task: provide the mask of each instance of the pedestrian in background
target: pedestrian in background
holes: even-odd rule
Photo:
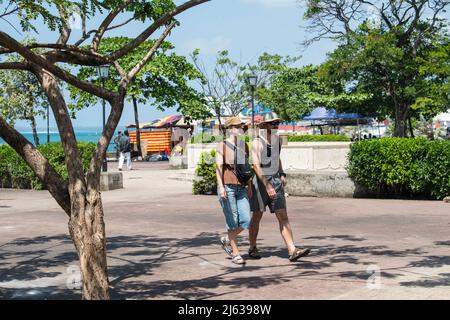
[[[119,171],[123,171],[122,170],[123,165],[125,158],[127,162],[127,168],[128,170],[132,170],[131,157],[131,145],[128,131],[125,131],[124,134],[120,138],[118,142],[119,152],[120,152],[118,168]]]

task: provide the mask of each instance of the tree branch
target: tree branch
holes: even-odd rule
[[[104,128],[101,136],[98,142],[93,156],[90,163],[90,168],[87,177],[88,184],[88,188],[94,190],[98,190],[99,185],[102,162],[106,153],[109,143],[114,133],[123,111],[124,106],[124,102],[125,92],[122,90],[122,94],[113,100],[111,104],[111,111],[106,124]]]
[[[91,48],[95,53],[98,49],[98,47],[102,38],[108,27],[121,11],[129,5],[133,0],[125,0],[122,4],[110,12],[101,24],[93,38],[91,45]]]
[[[61,5],[58,5],[58,9],[62,23],[61,29],[60,32],[60,36],[57,42],[57,44],[66,44],[68,41],[70,37],[71,31],[69,24],[67,22],[67,12],[65,7]]]
[[[0,18],[4,18],[4,17],[14,13],[18,11],[19,9],[17,6],[16,8],[9,11],[7,11],[7,8],[3,14],[0,14]]]
[[[71,212],[70,197],[68,190],[68,184],[55,170],[49,163],[47,159],[26,139],[17,131],[12,127],[0,116],[0,136],[21,156],[51,194],[69,217]]]
[[[41,56],[36,54],[25,46],[21,44],[4,32],[0,31],[0,45],[8,48],[19,54],[32,63],[47,70],[59,78],[80,89],[101,98],[111,101],[115,95],[114,93],[107,90],[87,81],[81,80],[70,73],[56,66]]]
[[[169,34],[176,24],[176,22],[172,22],[165,30],[160,37],[155,43],[145,56],[127,75],[126,79],[121,81],[121,85],[125,85],[125,88],[136,76],[142,69],[150,60],[161,45],[164,40]]]
[[[145,41],[157,30],[163,25],[168,23],[172,18],[181,13],[193,7],[201,4],[212,0],[190,0],[171,11],[167,13],[158,19],[135,39],[135,40],[126,45],[122,48],[111,54],[109,58],[112,60],[116,60],[122,57],[139,46]]]
[[[30,68],[28,64],[24,62],[6,62],[4,63],[0,63],[0,70],[30,70]]]
[[[55,78],[52,74],[40,67],[32,65],[32,71],[36,76],[48,100],[53,112],[58,128],[65,155],[65,160],[68,172],[69,180],[69,190],[71,190],[73,186],[79,187],[84,184],[84,175],[81,161],[78,150],[76,138],[72,123],[66,103],[58,84]]]

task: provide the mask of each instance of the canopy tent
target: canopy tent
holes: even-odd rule
[[[335,109],[327,109],[324,107],[318,107],[313,110],[310,115],[303,118],[303,120],[309,120],[312,122],[311,125],[313,127],[319,127],[322,134],[322,126],[333,126],[336,132],[336,126],[344,126],[348,125],[353,126],[358,126],[358,135],[360,135],[360,125],[364,124],[368,124],[372,122],[372,119],[363,116],[357,113],[337,113]]]
[[[433,120],[436,121],[441,121],[450,122],[450,109],[449,112],[445,113],[441,113],[436,116]]]
[[[182,117],[182,115],[178,114],[174,115],[173,115],[165,117],[154,123],[153,123],[152,127],[158,128],[167,127],[171,126],[177,123]]]
[[[143,153],[150,154],[155,153],[164,152],[171,149],[172,145],[172,129],[176,123],[182,119],[182,115],[177,114],[175,115],[167,116],[161,119],[146,123],[140,125],[140,139],[144,149]],[[137,139],[137,135],[136,130],[130,130],[130,137],[131,143],[136,143]],[[136,128],[136,125],[130,125],[126,128]]]
[[[258,115],[262,116],[264,115],[272,112],[272,110],[266,106],[261,103],[257,103],[259,104],[255,104],[254,111],[255,116]],[[240,112],[239,117],[244,118],[251,117],[252,115],[252,109],[251,105],[246,107]]]
[[[264,119],[262,115],[255,115],[254,120],[255,125],[257,125],[263,121],[264,121]],[[250,126],[252,122],[252,119],[251,118],[245,121],[243,122],[247,125]]]
[[[172,126],[182,128],[189,128],[192,124],[193,126],[194,121],[190,121],[189,123],[183,115],[177,123]]]
[[[333,120],[337,119],[337,113],[335,109],[332,109],[328,110],[324,107],[320,107],[313,109],[309,116],[304,117],[303,119],[305,120],[309,120],[313,121],[318,120]]]
[[[318,120],[354,120],[361,119],[359,120],[366,119],[367,118],[357,113],[337,113],[335,109],[327,109],[324,107],[318,107],[313,110],[310,115],[303,118],[305,120],[315,121]]]
[[[167,128],[173,126],[179,121],[182,119],[182,115],[178,114],[175,115],[167,116],[161,119],[154,120],[150,122],[140,124],[139,127],[141,129],[163,128]],[[127,128],[136,128],[136,124],[132,124],[127,126]]]
[[[139,126],[140,129],[152,127],[152,125],[158,121],[160,120],[153,120],[153,121],[145,123],[140,123]],[[135,124],[131,124],[125,127],[129,128],[136,128],[136,125]]]

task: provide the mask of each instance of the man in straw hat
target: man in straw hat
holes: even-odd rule
[[[253,166],[255,173],[252,186],[251,210],[253,213],[250,225],[249,235],[250,241],[249,257],[256,259],[261,258],[257,248],[257,239],[259,226],[263,213],[268,205],[271,212],[275,214],[279,223],[281,235],[288,249],[288,257],[291,262],[297,261],[300,258],[309,254],[310,250],[296,247],[294,243],[292,229],[288,218],[284,187],[286,184],[286,175],[283,171],[280,156],[281,146],[281,142],[277,133],[278,126],[283,121],[274,113],[265,114],[263,121],[259,125],[260,133],[258,138],[253,141],[252,146],[252,154]]]

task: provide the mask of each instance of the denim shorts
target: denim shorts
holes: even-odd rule
[[[220,190],[218,187],[219,200],[225,217],[226,225],[227,230],[235,230],[241,227],[248,230],[250,223],[250,205],[248,197],[247,190],[244,186],[236,185],[225,185],[225,190],[227,195],[227,199],[220,198]]]
[[[265,212],[267,207],[269,207],[271,213],[274,213],[278,210],[287,208],[285,196],[285,192],[280,176],[278,174],[271,176],[266,176],[269,183],[273,186],[275,190],[277,195],[276,199],[272,200],[268,195],[266,189],[261,181],[255,175],[252,182],[252,189],[253,193],[251,201],[251,211],[253,212],[257,211],[261,212]]]

